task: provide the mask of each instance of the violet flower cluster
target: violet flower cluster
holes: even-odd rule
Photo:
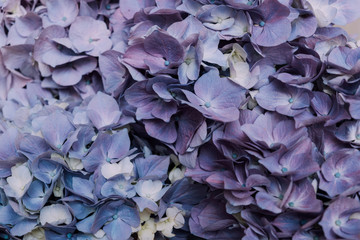
[[[344,25],[360,17],[358,0],[1,0],[0,48],[0,238],[32,240],[56,239],[91,240],[212,239],[220,240],[291,239],[297,240],[326,239],[360,239],[360,45],[343,30],[335,25]]]

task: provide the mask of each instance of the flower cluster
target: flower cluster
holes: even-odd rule
[[[334,25],[344,25],[360,17],[358,0],[87,0],[2,0],[0,4],[2,11],[0,29],[0,238],[33,240],[52,239],[102,240],[201,239],[241,239],[245,240],[264,239],[360,239],[360,46],[346,32]]]

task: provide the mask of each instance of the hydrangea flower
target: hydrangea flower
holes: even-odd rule
[[[237,120],[239,116],[239,112],[238,108],[245,102],[245,90],[241,87],[233,83],[225,78],[219,78],[218,70],[211,70],[199,78],[196,82],[194,86],[194,93],[184,90],[183,91],[187,98],[191,107],[193,107],[202,113],[207,117],[215,120],[219,120],[225,122],[229,122]],[[221,89],[227,89],[224,91]]]
[[[174,95],[169,88],[171,84],[175,84],[179,82],[172,78],[163,76],[159,76],[152,79],[139,82],[132,85],[125,93],[125,98],[128,103],[136,108],[136,116],[137,120],[148,119],[153,119],[155,118],[163,120],[165,122],[169,122],[172,115],[176,113],[178,109],[177,103],[174,99]]]
[[[347,239],[356,238],[360,235],[358,226],[359,224],[359,201],[355,199],[349,198],[341,197],[329,205],[322,218],[319,224],[322,226],[326,238],[342,238]]]
[[[156,230],[161,231],[164,236],[169,238],[173,237],[177,236],[176,235],[172,233],[173,228],[177,229],[182,228],[185,222],[182,211],[176,208],[176,207],[173,207],[166,209],[166,218],[162,218],[156,225]]]
[[[356,150],[348,149],[342,149],[329,155],[326,161],[322,164],[321,169],[322,170],[319,174],[320,179],[320,183],[319,188],[327,192],[330,196],[334,196],[340,194],[348,189],[353,186],[357,185],[359,182],[359,178],[357,174],[359,170],[359,165],[357,160],[358,153]]]
[[[141,211],[145,208],[147,208],[156,212],[158,207],[156,203],[165,193],[168,189],[168,187],[163,188],[163,184],[161,181],[157,180],[153,181],[154,180],[141,180],[135,185],[135,189],[137,193],[140,197],[134,198],[134,200],[138,205]]]
[[[64,1],[58,0],[48,0],[50,1],[46,1],[47,13],[48,14],[43,17],[43,23],[45,26],[54,25],[58,25],[63,27],[67,27],[68,26],[74,21],[77,16],[79,12],[79,8],[77,2],[74,0],[68,0]]]
[[[84,52],[91,56],[97,56],[106,51],[111,49],[112,43],[110,39],[110,32],[107,28],[106,24],[104,22],[96,20],[90,17],[86,16],[79,16],[75,20],[71,25],[69,32],[69,39],[72,43],[73,47],[79,53]]]
[[[284,84],[277,81],[273,81],[267,85],[260,88],[258,93],[254,96],[260,106],[270,111],[275,111],[281,114],[288,116],[294,116],[299,114],[306,110],[306,108],[310,106],[310,94],[307,90],[301,89]]]
[[[290,13],[290,9],[276,0],[266,0],[260,5],[252,11],[252,20],[254,25],[252,26],[251,37],[253,42],[261,46],[275,46],[280,44],[286,41],[290,37],[291,31],[291,23],[288,17]]]

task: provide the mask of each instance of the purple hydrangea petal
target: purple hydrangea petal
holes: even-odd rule
[[[98,92],[91,100],[88,105],[87,110],[87,114],[89,118],[94,125],[97,129],[101,129],[106,127],[110,127],[118,122],[120,118],[121,114],[119,107],[115,99],[112,97],[108,95],[101,92]]]

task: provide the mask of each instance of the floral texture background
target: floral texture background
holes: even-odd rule
[[[55,239],[148,240],[155,239],[194,240],[209,239],[224,240],[289,239],[300,240],[333,239],[360,239],[360,43],[340,27],[360,18],[359,0],[1,0],[0,20],[0,238],[34,240]]]

